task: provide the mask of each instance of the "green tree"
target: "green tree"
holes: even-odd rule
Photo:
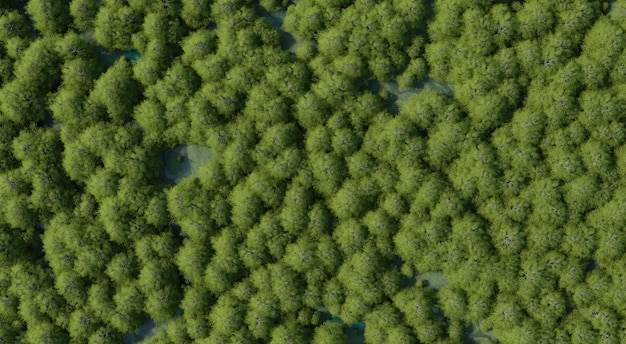
[[[62,82],[64,86],[76,93],[81,92],[86,92],[90,90],[101,71],[97,64],[94,63],[94,60],[89,60],[81,58],[78,58],[65,62],[62,72],[63,73]]]
[[[286,254],[284,258],[285,263],[298,272],[303,273],[311,269],[320,265],[319,259],[316,253],[316,243],[309,239],[304,238],[287,246],[286,250]]]
[[[272,126],[279,123],[288,122],[290,118],[290,101],[285,97],[281,96],[278,90],[271,86],[265,83],[260,83],[249,88],[249,92],[245,107],[243,111],[245,115],[255,119],[257,123],[257,129],[261,132],[263,132]]]
[[[526,108],[520,110],[515,112],[512,119],[512,132],[515,138],[521,142],[526,142],[532,145],[537,144],[541,141],[546,123],[546,119],[540,112],[531,110]]]
[[[162,13],[154,12],[150,12],[144,17],[143,24],[143,31],[149,40],[161,40],[172,43],[178,43],[185,33],[184,28],[179,21],[178,18]]]
[[[213,249],[215,253],[211,261],[205,269],[205,283],[213,293],[223,291],[232,285],[240,278],[243,271],[243,262],[240,260],[238,247],[241,243],[242,239],[234,230],[225,230],[221,232],[219,236],[213,237],[211,241]]]
[[[522,8],[517,14],[517,18],[519,21],[519,32],[524,39],[531,39],[545,35],[551,30],[556,23],[555,13],[551,7],[543,3],[536,1],[529,2],[525,2]]]
[[[132,283],[125,283],[116,288],[113,298],[115,302],[116,306],[116,310],[125,314],[134,315],[139,316],[144,308],[145,297],[138,287]]]
[[[354,53],[350,53],[345,56],[340,57],[336,59],[332,62],[334,69],[338,72],[346,75],[351,78],[361,78],[367,74],[366,65],[364,62],[362,57]]]
[[[347,33],[337,28],[333,28],[324,31],[319,34],[318,38],[318,48],[321,54],[331,57],[337,57],[345,55],[347,48],[346,44],[347,42]]]
[[[182,6],[180,17],[182,18],[186,25],[194,29],[200,29],[205,27],[213,21],[211,13],[211,1],[205,0],[181,0]]]
[[[559,182],[555,180],[543,179],[537,179],[530,187],[534,193],[532,197],[533,211],[530,217],[530,221],[534,221],[538,223],[545,223],[551,225],[559,226],[567,222],[568,217],[567,206],[563,201],[561,191],[559,187]]]
[[[362,180],[358,182],[350,177],[330,199],[328,204],[330,209],[341,219],[355,217],[359,217],[373,207],[376,197],[378,196],[375,183],[370,180]]]
[[[120,284],[125,283],[132,282],[139,271],[139,267],[137,257],[131,252],[120,252],[113,256],[108,263],[106,271],[107,276],[114,282]]]
[[[600,341],[599,334],[597,330],[596,332],[589,322],[582,314],[581,310],[577,310],[568,315],[564,322],[564,326],[570,336],[573,343],[583,343],[587,341]]]
[[[326,321],[319,326],[315,327],[313,337],[313,342],[323,344],[348,344],[347,338],[344,333],[342,324],[333,322]]]
[[[93,173],[86,183],[86,187],[87,191],[93,195],[97,200],[102,200],[108,197],[114,197],[118,190],[118,186],[120,178],[118,175],[108,170],[100,168],[97,168],[94,174]]]
[[[215,302],[215,298],[206,289],[196,286],[189,287],[186,287],[184,291],[184,296],[181,302],[180,306],[184,313],[184,318],[189,319],[203,318],[206,314],[206,312]]]
[[[346,297],[346,290],[340,281],[336,277],[332,277],[324,286],[324,290],[322,296],[323,305],[333,314],[339,314]]]
[[[603,70],[605,66],[609,66],[619,58],[620,50],[623,49],[625,43],[624,38],[624,31],[617,25],[606,17],[603,16],[597,19],[586,34],[582,47],[582,53],[587,56],[593,61],[602,65]]]
[[[182,318],[185,322],[186,332],[192,340],[199,340],[204,338],[209,337],[210,331],[209,333],[210,326],[209,322],[206,316],[204,315],[196,317],[191,317],[184,314]]]
[[[199,174],[198,178],[200,183],[201,183],[202,187],[210,191],[218,192],[224,188],[224,186],[228,185],[228,180],[222,164],[218,159],[211,160],[199,170]]]
[[[97,317],[90,312],[84,309],[76,309],[70,316],[70,322],[68,327],[68,331],[73,340],[85,340],[98,328],[100,324]]]
[[[4,217],[8,224],[14,228],[25,229],[34,226],[38,222],[37,215],[27,197],[23,196],[17,196],[8,200],[3,208],[4,212]]]
[[[284,229],[289,232],[295,234],[300,233],[307,228],[309,221],[309,209],[312,204],[312,190],[292,184],[287,193],[283,202],[282,208],[280,212],[281,223]]]
[[[600,175],[608,175],[614,169],[614,160],[613,155],[607,147],[594,140],[590,140],[581,146],[581,150],[583,161],[588,171],[594,172]]]
[[[76,272],[71,271],[63,271],[55,275],[55,287],[59,294],[63,296],[69,305],[80,306],[85,304],[87,300],[88,283],[86,278],[80,277]]]
[[[139,95],[141,92],[141,86],[136,82],[132,76],[132,71],[130,62],[126,58],[121,58],[96,81],[92,92],[90,93],[89,98],[93,101],[104,106],[108,113],[111,120],[118,125],[126,122],[130,119],[134,106],[142,99]]]
[[[333,134],[331,130],[325,126],[319,125],[306,131],[306,136],[305,145],[307,152],[312,153],[327,153],[331,152],[332,148],[332,144]]]
[[[490,317],[496,329],[504,329],[512,327],[521,322],[525,315],[523,310],[519,303],[519,299],[515,296],[503,293],[498,295],[493,311]]]
[[[70,338],[67,332],[61,327],[56,325],[49,321],[43,321],[41,322],[32,324],[24,334],[25,340],[32,343],[52,344],[54,343],[69,342]]]
[[[292,33],[296,38],[312,40],[317,37],[318,33],[324,29],[326,22],[323,9],[319,6],[306,3],[301,4],[296,4],[288,7],[283,27],[286,31]]]
[[[178,285],[170,285],[159,289],[151,291],[150,293],[146,295],[145,308],[147,313],[156,321],[162,322],[171,319],[174,314],[178,309],[179,302],[183,298]]]
[[[176,258],[176,263],[184,278],[194,285],[201,285],[204,277],[202,273],[210,260],[210,255],[211,251],[200,243],[200,241],[194,240],[185,240],[178,251]]]
[[[568,208],[573,216],[581,217],[587,212],[602,205],[606,201],[610,198],[610,192],[601,182],[598,175],[589,173],[565,184],[563,196]]]
[[[311,78],[309,70],[306,65],[301,62],[297,61],[296,62],[279,64],[275,66],[271,66],[265,74],[265,79],[270,86],[274,87],[284,95],[294,100],[304,95],[308,88]]]
[[[63,60],[84,59],[88,60],[95,57],[91,46],[86,38],[73,31],[71,31],[55,41],[55,50]],[[90,66],[92,69],[102,67],[93,61],[95,65]]]
[[[178,285],[180,281],[178,270],[174,264],[164,261],[160,261],[154,258],[152,261],[144,263],[140,271],[138,278],[138,285],[142,292],[147,296],[155,293],[160,290],[163,290],[167,287],[173,285]]]
[[[462,32],[462,14],[465,9],[465,5],[458,2],[445,4],[433,4],[438,14],[433,18],[433,22],[428,25],[428,31],[430,38],[431,36],[434,42],[446,40],[452,38],[458,38]]]
[[[347,177],[347,170],[344,159],[332,153],[323,154],[319,153],[314,155],[310,155],[309,159],[311,162],[311,169],[315,178],[317,179],[316,188],[322,193],[326,195],[330,195],[336,192],[345,178]]]
[[[219,53],[214,53],[208,55],[202,59],[200,59],[192,63],[193,68],[203,81],[207,82],[218,82],[224,79],[229,68],[230,63],[226,56],[222,56],[224,55]]]
[[[387,214],[391,215],[394,219],[399,220],[404,214],[408,212],[408,207],[407,203],[401,195],[397,192],[393,192],[389,193],[386,193],[381,200],[380,203],[381,208],[386,211]]]
[[[569,293],[573,292],[577,286],[584,282],[586,271],[586,258],[580,258],[568,257],[567,261],[564,264],[563,270],[559,276],[558,286],[563,290]],[[565,253],[569,253],[566,250]]]
[[[229,200],[232,207],[232,223],[241,228],[249,228],[257,222],[264,211],[263,199],[249,186],[244,184],[239,184],[233,189]]]
[[[135,78],[144,86],[154,85],[162,76],[165,71],[167,66],[160,60],[165,60],[167,52],[167,46],[163,46],[157,50],[154,46],[161,43],[157,41],[148,43],[148,48],[146,48],[147,52],[143,55],[141,59],[134,61],[133,71]],[[158,53],[153,53],[156,49]]]
[[[57,33],[64,33],[68,28],[71,22],[71,18],[69,14],[69,3],[60,3],[47,0],[29,0],[26,6],[26,10],[34,22],[34,27],[44,35],[51,35]]]
[[[496,163],[496,157],[495,150],[490,144],[481,143],[470,149],[461,155],[449,168],[449,177],[453,185],[463,198],[468,199],[475,197],[475,199],[485,200],[498,194],[498,178],[501,173]]]
[[[304,167],[305,161],[304,149],[295,148],[288,148],[281,152],[275,159],[271,160],[263,167],[267,169],[269,174],[275,178],[283,181],[295,176],[302,171],[306,169],[309,174],[308,167]]]
[[[290,343],[304,344],[309,342],[311,334],[312,334],[310,329],[299,324],[295,321],[291,320],[287,320],[273,329],[271,333],[271,339],[269,343],[273,344]]]
[[[308,130],[315,128],[316,126],[323,125],[330,116],[331,115],[328,103],[319,95],[313,92],[309,92],[299,98],[295,105],[295,110],[294,116],[302,127]]]
[[[250,331],[254,337],[263,340],[268,340],[270,337],[272,329],[275,327],[276,319],[261,312],[255,307],[251,300],[250,306],[245,317],[245,321]],[[255,301],[258,299],[254,299]]]
[[[423,342],[435,341],[443,332],[443,328],[441,324],[434,320],[433,308],[435,304],[433,298],[418,284],[404,290],[392,297],[394,306],[404,314],[406,323],[413,328],[417,335],[417,339]]]
[[[622,254],[626,248],[626,240],[619,229],[611,226],[599,232],[598,246],[593,257],[601,264],[607,264],[613,260],[618,258],[620,254]]]
[[[200,86],[200,79],[193,69],[184,65],[179,62],[175,62],[166,72],[164,77],[146,90],[147,96],[155,95],[160,102],[164,104],[168,104],[172,98],[184,97],[187,98],[191,96]]]
[[[279,300],[280,306],[280,310],[286,313],[290,313],[295,312],[301,308],[303,304],[302,296],[305,286],[304,282],[300,274],[291,268],[286,264],[282,262],[278,262],[269,266],[271,276],[272,290]]]
[[[183,50],[182,62],[189,66],[198,60],[205,57],[209,54],[215,52],[216,48],[217,38],[215,33],[206,29],[198,29],[200,30],[193,31],[182,40],[181,46]]]
[[[143,141],[150,146],[160,144],[162,137],[162,133],[165,131],[167,124],[165,117],[165,107],[158,101],[151,99],[145,99],[134,108],[133,113],[133,117],[142,128],[143,130]]]
[[[107,5],[99,8],[95,20],[95,29],[94,34],[98,45],[111,50],[115,49],[126,50],[132,48],[131,34],[138,32],[141,28],[141,12],[128,6],[118,5],[113,6]]]
[[[52,112],[53,118],[56,122],[62,123],[73,128],[83,128],[95,124],[96,121],[104,119],[104,115],[100,117],[98,113],[88,112],[84,105],[87,96],[82,92],[63,87],[56,94],[49,108]]]
[[[116,331],[107,325],[108,326],[103,326],[99,328],[96,332],[89,337],[89,343],[100,344],[108,344],[119,343],[122,339],[122,334]]]
[[[334,132],[332,139],[332,146],[335,153],[342,156],[346,156],[350,155],[359,149],[361,142],[361,138],[354,131],[347,128],[345,128]]]
[[[385,211],[379,208],[366,213],[362,220],[365,225],[368,229],[368,232],[379,237],[385,238],[394,236],[398,229],[398,225],[394,219]]]
[[[314,239],[324,234],[330,233],[331,227],[332,215],[329,209],[325,206],[323,202],[316,202],[309,207],[308,215],[305,217],[308,221],[308,225],[307,229]]]
[[[22,14],[15,10],[4,10],[0,18],[0,22],[3,28],[0,32],[0,41],[7,42],[10,38],[24,36],[31,33],[32,28],[26,16]]]
[[[370,313],[365,316],[363,320],[366,324],[365,337],[369,339],[382,334],[382,336],[387,338],[386,341],[381,341],[391,343],[389,336],[389,331],[403,322],[402,313],[392,304],[388,302],[385,302],[373,309]]]
[[[4,112],[6,120],[22,124],[23,125],[27,123],[36,123],[44,120],[46,112],[44,108],[44,98],[36,94],[36,88],[43,86],[38,86],[35,80],[31,85],[26,77],[21,77],[9,83],[0,90],[0,95],[4,101],[0,105],[0,109]]]
[[[13,71],[13,64],[8,57],[4,56],[5,57],[0,58],[0,80],[1,80],[3,84],[9,83],[14,78]]]
[[[108,319],[115,309],[114,294],[114,288],[112,283],[105,279],[103,281],[94,283],[89,287],[88,296],[88,309],[97,317],[101,319]]]
[[[407,264],[413,264],[418,262],[422,257],[425,254],[426,244],[419,235],[417,227],[421,221],[415,216],[408,213],[406,216],[400,219],[400,228],[393,238],[393,241],[398,254]]]
[[[298,145],[298,143],[302,141],[302,134],[296,124],[289,124],[279,123],[267,128],[263,134],[260,141],[255,148],[256,149],[259,163],[267,162],[263,159],[270,159],[276,157],[283,151],[294,146]]]
[[[69,4],[69,13],[73,20],[73,26],[81,32],[85,32],[94,27],[94,21],[95,19],[101,4],[101,2],[97,0],[72,0]]]
[[[365,178],[373,175],[376,171],[376,167],[378,167],[377,160],[364,150],[360,150],[345,159],[348,166],[349,173],[352,178]]]
[[[564,233],[561,229],[553,225],[546,223],[530,223],[527,227],[526,231],[527,233],[526,240],[527,246],[534,251],[544,253],[556,248],[563,242]]]
[[[226,293],[220,297],[215,305],[211,309],[209,315],[209,319],[212,325],[212,332],[218,334],[230,335],[245,325],[244,321],[247,307],[236,299],[233,295]]]
[[[451,123],[441,123],[429,137],[427,144],[428,160],[431,165],[439,169],[445,169],[453,159],[459,155],[460,151],[460,144],[469,130],[468,122]]]
[[[311,90],[326,103],[332,106],[338,107],[348,99],[357,95],[358,85],[347,77],[340,74],[333,75],[325,75],[319,78],[319,80],[311,86]],[[319,118],[320,114],[315,116]]]

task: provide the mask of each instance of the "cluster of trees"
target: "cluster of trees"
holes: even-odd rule
[[[281,50],[281,34],[256,12],[259,4],[246,0],[77,0],[69,1],[4,1],[0,6],[0,260],[0,343],[119,343],[148,317],[168,325],[149,341],[156,343],[345,343],[342,325],[322,319],[325,309],[349,323],[366,322],[366,343],[459,343],[468,324],[479,321],[484,331],[492,329],[502,343],[626,341],[625,236],[626,91],[624,1],[517,2],[465,1],[346,0],[260,1],[265,10],[287,9],[283,29],[300,39],[294,54]],[[196,175],[171,186],[158,178],[162,150],[180,143],[208,146],[215,157]],[[455,84],[455,97],[423,90],[394,111],[391,94],[369,90],[369,81],[396,79],[402,89],[427,76]],[[415,273],[442,270],[451,285],[438,291],[422,281],[406,286]],[[138,50],[142,58],[131,62],[123,56],[110,67],[98,63],[97,50]]]

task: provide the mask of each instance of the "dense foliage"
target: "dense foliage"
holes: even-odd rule
[[[156,343],[346,343],[342,325],[324,320],[326,310],[349,323],[366,322],[365,343],[460,343],[469,324],[478,323],[504,343],[622,343],[626,338],[626,0],[525,1],[409,0],[220,0],[8,0],[0,5],[0,343],[120,343],[149,317],[168,326],[149,341]],[[181,143],[206,146],[216,155],[195,175],[172,185],[159,178],[163,150]],[[395,81],[404,90],[428,77],[454,85],[454,97],[427,90],[394,107],[395,96],[371,84]],[[451,283],[440,291],[424,282],[406,283],[418,273],[441,271]],[[286,9],[282,29],[298,42],[285,51],[286,36],[260,14]],[[122,55],[111,67],[102,62],[101,51],[137,50],[142,58],[132,61]]]

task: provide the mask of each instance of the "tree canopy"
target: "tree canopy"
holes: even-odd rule
[[[622,0],[528,1],[284,0],[126,0],[11,0],[0,3],[0,320],[0,343],[120,343],[150,318],[161,327],[147,343],[339,343],[360,340],[366,343],[459,343],[473,329],[479,340],[507,343],[569,342],[618,342],[625,338],[626,298],[624,272],[625,235],[626,101],[626,3]]]

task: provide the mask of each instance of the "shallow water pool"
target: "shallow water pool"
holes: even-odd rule
[[[171,183],[175,183],[184,178],[197,176],[199,169],[207,163],[213,155],[208,148],[202,146],[181,144],[171,149],[165,150],[163,153],[163,167],[161,171],[162,178],[166,181]]]

